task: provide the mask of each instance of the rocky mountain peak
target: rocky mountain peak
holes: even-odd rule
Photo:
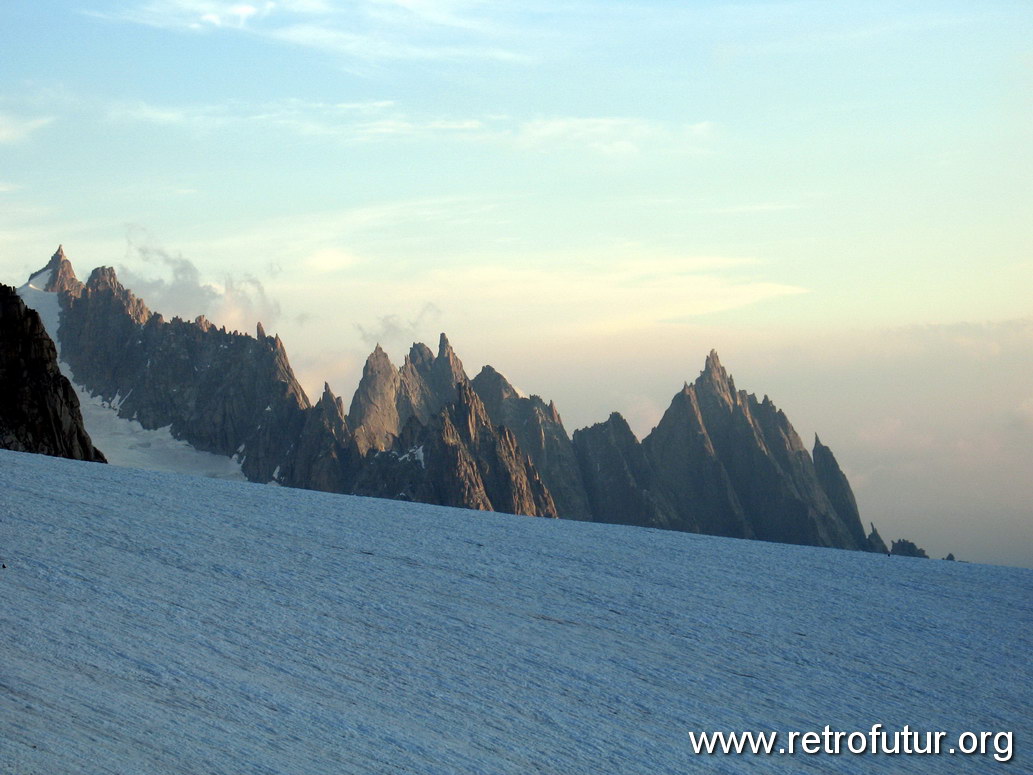
[[[434,359],[434,354],[427,345],[422,343],[413,343],[405,360],[408,363],[419,371],[424,372],[429,369]]]
[[[463,365],[450,344],[445,333],[440,333],[438,353],[434,366],[438,373],[446,376],[449,384],[454,385],[458,382],[467,380]]]
[[[121,308],[131,319],[135,323],[139,325],[145,324],[152,314],[144,302],[123,286],[118,279],[114,268],[102,266],[93,269],[83,290],[83,294],[105,299],[104,304],[110,306]]]
[[[334,394],[330,388],[328,382],[324,382],[324,389],[321,396],[316,405],[326,416],[331,417],[343,427],[346,426],[344,407],[342,398]]]
[[[468,381],[456,383],[456,401],[449,407],[458,427],[464,433],[467,441],[471,441],[477,438],[479,431],[483,428],[491,428],[492,424],[484,404]]]
[[[584,520],[590,519],[591,515],[576,456],[555,404],[551,402],[547,405],[539,396],[523,397],[503,375],[490,366],[485,366],[469,384],[482,401],[492,423],[512,432],[521,451],[529,456],[550,493],[561,516]]]
[[[428,376],[431,389],[439,402],[443,404],[453,402],[456,398],[456,386],[460,383],[465,383],[469,382],[462,363],[451,346],[446,335],[442,333],[439,339],[438,354],[432,365]]]
[[[93,290],[108,287],[108,288],[121,287],[114,268],[107,266],[99,266],[92,271],[86,283],[87,287]]]
[[[716,350],[711,350],[706,359],[704,368],[694,384],[699,389],[717,398],[728,407],[736,404],[736,392],[734,382],[720,361]]]
[[[478,393],[488,406],[520,396],[517,391],[507,379],[490,365],[485,365],[474,379],[473,383]]]
[[[863,548],[871,548],[872,542],[865,534],[854,495],[847,479],[830,448],[823,444],[816,433],[812,456],[814,470],[820,485],[828,497],[839,519],[849,533],[856,546]]]
[[[261,322],[259,321],[256,326],[256,337],[260,342],[266,340],[266,333],[264,328]]]
[[[38,278],[35,285],[48,292],[59,292],[66,291],[78,296],[82,289],[82,284],[77,278],[70,262],[64,253],[63,246],[59,245],[58,249],[43,268],[32,274],[30,278],[37,278],[42,274],[46,279],[41,282]]]
[[[868,547],[870,551],[886,554],[890,554],[890,551],[873,523],[870,523],[871,531],[867,537]]]
[[[365,362],[362,377],[352,400],[348,415],[348,424],[356,430],[356,442],[362,455],[369,449],[383,450],[389,448],[399,432],[400,424],[397,404],[400,382],[399,371],[394,367],[386,353],[378,343]]]
[[[557,407],[554,401],[550,400],[548,404],[548,410],[551,421],[560,425],[562,425],[562,420]]]

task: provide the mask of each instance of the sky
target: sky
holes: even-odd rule
[[[251,331],[258,320],[282,337],[305,389],[318,396],[324,380],[349,401],[366,356],[379,341],[398,364],[413,340],[433,344],[444,330],[472,375],[489,362],[523,390],[555,400],[569,432],[620,411],[643,437],[714,347],[741,389],[772,396],[809,445],[815,432],[832,448],[855,488],[862,514],[887,538],[910,537],[934,555],[1033,567],[1033,11],[1027,2],[691,2],[404,0],[221,2],[213,0],[43,0],[5,4],[0,21],[0,280],[18,285],[62,243],[81,277],[107,264],[154,309]]]

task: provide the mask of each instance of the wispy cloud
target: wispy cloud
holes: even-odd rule
[[[805,288],[758,278],[754,269],[744,272],[741,267],[754,263],[734,258],[653,255],[628,255],[617,259],[581,259],[568,255],[561,260],[534,258],[522,265],[489,260],[447,266],[427,265],[414,267],[407,277],[384,280],[373,275],[360,278],[373,298],[387,296],[412,302],[447,287],[447,302],[438,302],[444,311],[482,321],[487,326],[517,326],[529,335],[561,329],[570,333],[611,333],[690,321],[709,314],[746,307],[764,300],[804,293]]]
[[[362,341],[370,348],[378,344],[388,347],[404,346],[423,337],[428,338],[441,317],[441,309],[434,303],[426,302],[414,317],[407,319],[398,314],[390,314],[379,317],[373,326],[366,326],[356,323],[355,327]]]
[[[181,253],[169,251],[155,244],[145,230],[139,227],[129,227],[126,242],[125,264],[119,267],[119,275],[124,284],[144,299],[151,308],[168,316],[177,315],[188,318],[204,315],[217,325],[223,325],[230,329],[250,331],[258,321],[272,327],[281,317],[280,303],[268,294],[262,282],[252,275],[225,275],[221,287],[204,281],[196,265]]]
[[[402,60],[472,60],[520,61],[527,58],[501,41],[515,39],[511,31],[491,20],[492,5],[473,0],[355,0],[345,3],[334,3],[317,0],[287,0],[246,3],[218,0],[151,0],[117,11],[91,11],[91,15],[158,28],[198,33],[239,33],[270,41],[300,46],[365,61]]]
[[[15,143],[22,141],[38,130],[52,123],[54,119],[50,117],[32,118],[24,118],[0,112],[0,144]]]
[[[454,139],[489,143],[527,152],[590,153],[613,157],[629,157],[647,153],[699,154],[708,152],[718,134],[716,125],[709,121],[674,123],[631,117],[553,117],[528,120],[497,114],[468,116],[414,115],[392,100],[333,103],[293,99],[270,103],[233,102],[220,105],[161,106],[142,102],[116,104],[108,109],[109,120],[133,121],[205,132],[258,124],[304,137],[358,143],[427,139],[435,141]],[[752,209],[788,209],[787,205],[760,204],[747,206]]]

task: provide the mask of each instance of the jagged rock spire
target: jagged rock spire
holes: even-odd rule
[[[44,267],[30,275],[30,279],[36,278],[34,286],[48,292],[61,292],[66,291],[77,296],[82,290],[82,284],[76,277],[74,271],[63,250],[63,245],[59,245],[57,249],[48,262]]]

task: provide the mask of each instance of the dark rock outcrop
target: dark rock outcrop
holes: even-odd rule
[[[813,460],[788,420],[766,396],[761,400],[737,388],[713,351],[698,378],[678,392],[655,429],[639,444],[623,419],[615,414],[605,423],[575,433],[573,441],[594,520],[646,524],[693,532],[822,546],[870,550],[872,545],[863,532],[851,488],[829,449],[818,442]]]
[[[521,449],[530,457],[554,500],[560,517],[590,521],[591,515],[587,495],[574,449],[554,403],[547,404],[538,396],[522,397],[504,376],[490,366],[485,366],[471,382],[472,387],[482,401],[494,425],[507,427],[514,434]]]
[[[674,516],[671,527],[686,531],[751,539],[755,534],[726,469],[719,456],[709,435],[701,410],[696,388],[686,384],[674,399],[658,424],[642,444],[659,484],[672,505]]]
[[[105,462],[103,454],[95,448],[83,425],[78,399],[72,386],[59,370],[56,349],[36,312],[27,308],[14,289],[0,284],[0,448],[96,462]]]
[[[871,523],[871,531],[867,537],[868,549],[873,552],[880,553],[889,554],[890,551],[873,523]]]
[[[587,498],[594,521],[672,529],[676,523],[674,509],[660,490],[654,468],[624,418],[616,411],[604,422],[574,432],[572,442],[586,488]]]
[[[816,434],[813,452],[814,469],[819,483],[826,494],[836,514],[852,537],[858,547],[872,548],[872,543],[865,534],[854,495],[847,478],[841,469],[830,448],[822,444]]]
[[[924,558],[928,559],[928,555],[925,550],[919,547],[913,542],[907,539],[893,540],[890,552],[893,555],[911,557]]]
[[[274,470],[273,481],[288,486],[332,492],[346,492],[352,477],[351,470],[358,458],[344,413],[343,401],[331,392],[329,385],[324,382],[324,391],[319,401],[312,407],[304,411],[304,421],[299,434],[287,453],[285,461],[280,470]]]

